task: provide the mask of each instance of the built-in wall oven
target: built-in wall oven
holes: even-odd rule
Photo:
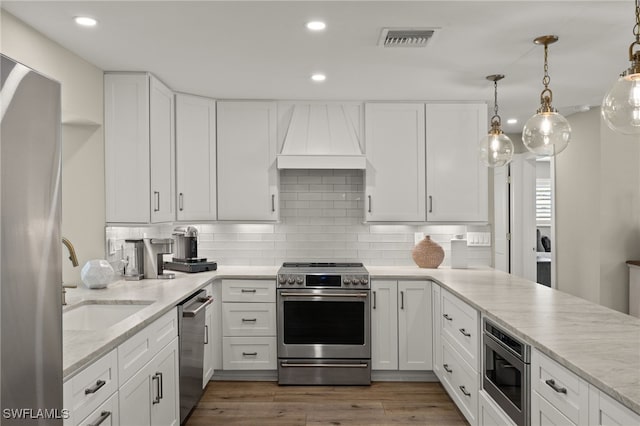
[[[483,388],[489,395],[518,426],[530,426],[530,346],[522,342],[484,317],[483,324],[483,346],[484,350],[483,381]]]
[[[369,385],[371,380],[370,303],[369,274],[361,263],[284,263],[278,272],[277,288],[278,383],[289,385]]]

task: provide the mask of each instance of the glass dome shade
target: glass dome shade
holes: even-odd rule
[[[525,124],[522,135],[523,143],[528,150],[539,156],[554,156],[560,153],[567,147],[571,137],[571,128],[566,118],[556,112],[539,112],[530,118]]]
[[[601,111],[603,117],[608,126],[615,131],[627,135],[640,135],[640,73],[620,77],[603,99]]]
[[[503,133],[491,131],[481,140],[479,145],[480,157],[483,163],[487,166],[493,168],[503,166],[511,162],[514,151],[514,145],[510,138]]]

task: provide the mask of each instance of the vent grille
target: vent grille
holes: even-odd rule
[[[386,28],[382,30],[378,45],[385,47],[425,47],[434,34],[436,29],[431,28],[429,29],[392,29]]]

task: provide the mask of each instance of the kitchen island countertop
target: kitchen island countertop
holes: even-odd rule
[[[488,268],[470,269],[422,269],[415,266],[365,266],[369,271],[372,279],[432,279],[490,318],[635,412],[640,414],[640,319],[633,317],[503,272]],[[85,300],[154,300],[151,304],[125,320],[105,330],[93,331],[67,331],[63,333],[63,374],[66,380],[90,363],[113,349],[179,303],[182,299],[216,279],[232,278],[265,279],[275,279],[279,266],[256,267],[224,266],[215,271],[192,274],[177,273],[174,280],[117,281],[104,290],[75,289],[68,292],[67,299],[70,306]]]

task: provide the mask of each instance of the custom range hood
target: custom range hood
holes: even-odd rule
[[[281,152],[277,157],[277,169],[366,169],[366,159],[359,142],[361,131],[361,104],[351,103],[293,103],[279,106],[283,113],[280,123],[285,124],[286,132]]]

